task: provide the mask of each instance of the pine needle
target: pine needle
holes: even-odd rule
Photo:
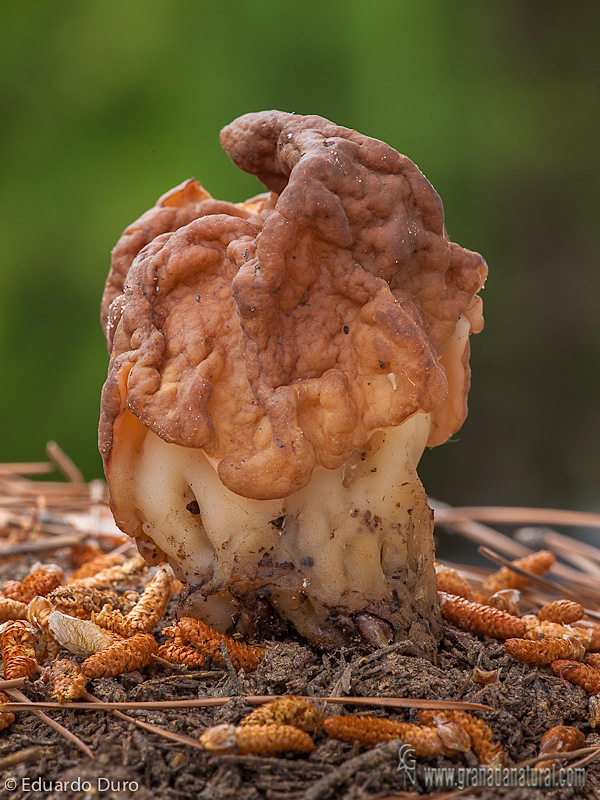
[[[183,700],[150,701],[123,701],[117,702],[94,700],[94,707],[90,707],[89,703],[75,702],[64,704],[46,701],[39,702],[0,704],[0,710],[13,711],[21,711],[37,709],[73,709],[90,711],[99,710],[115,711],[120,709],[133,710],[162,710],[182,708],[199,708],[221,706],[232,700],[232,696],[218,697]],[[491,706],[463,701],[445,701],[409,698],[369,697],[314,697],[304,696],[306,700],[321,700],[332,704],[349,705],[378,706],[392,708],[443,709],[451,709],[483,711],[497,711]],[[276,699],[279,695],[247,696],[236,696],[251,705],[259,705]]]
[[[539,586],[556,595],[569,598],[578,602],[585,606],[589,605],[590,599],[589,595],[585,595],[580,592],[574,591],[568,587],[550,580],[546,577],[542,577],[529,572],[511,562],[489,548],[481,545],[478,550],[483,556],[496,563],[506,567],[518,574],[524,577],[533,584]],[[595,598],[591,598],[593,603]],[[596,599],[596,607],[598,603]]]
[[[107,710],[115,716],[125,721],[149,732],[178,743],[196,748],[204,751],[204,747],[200,744],[199,740],[174,732],[129,716],[114,708],[114,706],[123,705],[116,703],[105,703],[86,691],[83,696],[90,702],[87,704],[77,703],[63,704],[63,709],[66,707],[79,707],[83,706],[87,710],[96,710],[90,707],[90,703],[102,710]],[[104,706],[112,706],[112,708],[103,709]],[[125,704],[123,704],[127,707],[132,707]]]
[[[0,680],[0,690],[13,689],[20,689],[28,683],[28,679],[24,677],[7,680]]]
[[[7,689],[5,690],[8,695],[21,701],[19,710],[24,711],[30,711],[46,724],[78,748],[87,756],[92,759],[94,758],[94,753],[82,740],[65,727],[51,718],[42,711],[34,707],[34,705],[23,693],[16,689]],[[63,711],[66,706],[63,703]]]
[[[568,510],[543,508],[491,506],[487,507],[451,507],[437,501],[432,501],[433,506],[436,510],[436,517],[441,524],[471,520],[475,520],[504,525],[508,524],[521,525],[560,525],[582,527],[600,528],[600,513]]]

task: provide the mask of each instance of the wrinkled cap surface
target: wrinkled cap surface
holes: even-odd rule
[[[429,445],[443,443],[464,421],[469,383],[468,334],[482,328],[481,305],[477,294],[488,272],[482,257],[448,241],[440,197],[415,165],[388,145],[318,117],[271,111],[242,116],[221,131],[221,144],[237,166],[257,176],[271,192],[239,205],[215,201],[193,180],[168,193],[125,232],[113,252],[113,263],[103,301],[103,317],[111,352],[109,374],[103,393],[99,444],[109,471],[115,420],[128,411],[163,440],[206,452],[224,485],[239,495],[259,499],[284,497],[306,485],[317,467],[336,468],[377,429],[398,425],[417,412],[432,412]]]

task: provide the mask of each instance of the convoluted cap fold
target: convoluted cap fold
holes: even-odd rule
[[[112,343],[110,370],[103,397],[100,437],[103,454],[109,470],[115,419],[128,410],[165,441],[203,450],[216,466],[223,483],[236,494],[259,499],[283,497],[306,485],[316,467],[336,468],[377,429],[398,425],[417,412],[432,413],[431,445],[444,441],[462,424],[469,382],[468,333],[482,328],[478,293],[488,271],[481,257],[450,242],[444,228],[442,203],[416,165],[385,144],[315,116],[299,116],[273,111],[244,115],[222,130],[221,143],[236,165],[253,174],[272,192],[240,205],[215,202],[194,180],[179,187],[143,216],[120,240],[105,293],[104,314]]]

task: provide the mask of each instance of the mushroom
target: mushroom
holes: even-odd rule
[[[363,636],[376,646],[407,637],[422,651],[431,650],[440,630],[434,566],[432,514],[415,468],[425,447],[444,443],[464,422],[469,384],[469,333],[482,330],[480,291],[488,270],[481,256],[448,241],[440,197],[412,161],[382,142],[318,117],[272,111],[243,115],[221,131],[221,144],[236,165],[257,177],[269,191],[239,205],[216,201],[193,179],[176,188],[124,232],[116,247],[103,301],[103,319],[111,352],[108,377],[103,390],[99,438],[115,518],[120,528],[137,539],[139,550],[151,564],[167,559],[188,587],[183,610],[224,631],[233,627],[249,633],[266,619],[281,618],[320,646],[337,647]]]

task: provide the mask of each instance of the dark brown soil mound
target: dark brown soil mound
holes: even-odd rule
[[[447,626],[434,664],[414,655],[410,642],[399,643],[368,654],[355,648],[325,654],[297,640],[273,642],[256,673],[238,675],[216,666],[194,671],[155,664],[143,671],[91,682],[90,691],[103,700],[138,701],[235,696],[222,707],[201,709],[127,712],[132,716],[198,739],[206,726],[224,722],[236,723],[252,708],[244,701],[243,694],[297,694],[319,696],[353,695],[464,700],[491,705],[497,712],[478,713],[493,729],[496,741],[503,742],[510,765],[537,755],[541,735],[554,724],[577,725],[586,735],[586,745],[600,744],[600,736],[589,728],[587,693],[553,675],[549,668],[536,669],[515,661],[506,654],[502,643],[481,639]],[[0,797],[35,797],[35,785],[23,780],[41,778],[45,783],[39,796],[56,797],[145,798],[221,800],[349,800],[394,796],[439,796],[453,789],[451,782],[437,789],[427,788],[425,770],[429,767],[476,767],[478,762],[471,752],[454,759],[443,757],[417,761],[417,785],[404,787],[404,774],[398,770],[398,741],[367,751],[317,735],[315,751],[308,756],[216,756],[171,742],[118,719],[108,713],[63,710],[48,713],[84,740],[96,754],[94,760],[88,759],[32,714],[20,713],[15,724],[0,734],[0,759],[34,745],[41,749],[36,760],[3,769],[2,780],[15,779],[18,787],[12,792],[0,787]],[[593,796],[594,787],[600,787],[600,768],[595,761],[587,767],[586,789],[495,788],[473,791],[463,797],[553,800]],[[344,710],[416,722],[416,711],[358,707],[348,704]],[[0,578],[21,577],[27,571],[26,559],[1,567]],[[497,681],[487,686],[473,681],[473,668],[498,671]],[[33,687],[25,690],[30,699],[47,699]],[[91,784],[89,791],[77,791],[77,780]],[[342,706],[331,706],[331,714],[342,713]],[[172,602],[167,619],[172,618],[176,602]]]

